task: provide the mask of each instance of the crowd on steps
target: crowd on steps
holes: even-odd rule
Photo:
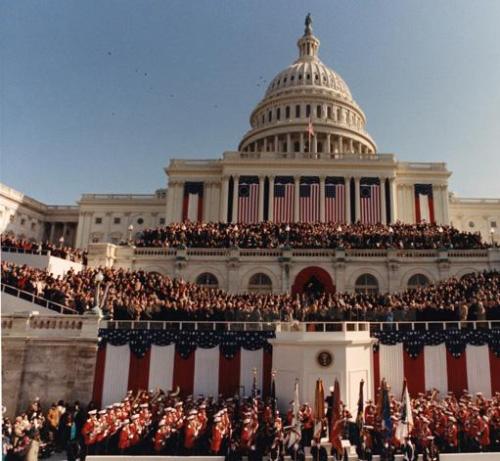
[[[69,246],[64,245],[64,242],[58,245],[45,241],[30,240],[23,238],[19,238],[7,233],[1,235],[1,247],[3,251],[32,254],[46,254],[86,265],[87,263],[87,251],[73,248]]]
[[[93,401],[83,408],[79,402],[70,403],[61,401],[43,409],[37,397],[15,420],[3,417],[3,460],[36,460],[39,454],[45,456],[54,451],[66,450],[68,460],[85,459],[85,455],[219,455],[228,460],[239,461],[246,455],[249,461],[282,460],[285,454],[296,460],[303,460],[306,452],[313,454],[313,459],[326,460],[330,450],[339,460],[343,454],[342,440],[348,439],[356,448],[359,459],[368,460],[377,453],[387,460],[401,452],[407,461],[412,461],[421,453],[426,461],[436,459],[439,453],[498,451],[500,447],[500,394],[487,398],[479,392],[472,396],[466,389],[459,397],[450,392],[442,397],[436,389],[418,395],[407,401],[398,401],[391,393],[384,402],[384,379],[376,401],[359,399],[357,413],[353,416],[333,391],[323,402],[312,405],[294,400],[286,413],[280,413],[274,393],[263,399],[255,386],[251,396],[217,397],[199,395],[180,397],[179,390],[167,392],[160,390],[129,392],[121,401],[101,408]]]
[[[433,321],[500,320],[500,273],[495,271],[469,274],[461,278],[452,278],[422,287],[397,293],[376,294],[358,293],[334,293],[316,292],[299,295],[260,293],[234,294],[151,272],[106,268],[87,268],[79,272],[70,270],[63,276],[54,276],[47,271],[25,266],[20,266],[3,261],[1,267],[2,283],[37,295],[48,300],[71,308],[83,314],[98,306],[107,317],[117,320],[213,321],[235,321],[260,322],[283,321],[380,321],[384,322],[401,321]]]
[[[176,247],[183,246],[197,248],[227,248],[236,246],[245,249],[263,248],[265,249],[286,247],[312,249],[334,248],[355,249],[385,249],[389,248],[402,249],[472,249],[487,248],[488,244],[483,242],[480,233],[464,232],[450,226],[442,226],[434,224],[409,224],[397,223],[390,225],[357,223],[348,225],[344,224],[315,222],[316,223],[283,223],[261,222],[255,224],[231,223],[203,223],[185,222],[145,230],[131,243],[140,247]]]

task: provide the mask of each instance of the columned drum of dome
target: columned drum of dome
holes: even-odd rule
[[[375,154],[377,145],[365,129],[366,118],[362,110],[354,100],[346,83],[337,73],[325,65],[318,57],[319,41],[312,33],[310,26],[298,41],[299,58],[273,78],[267,89],[264,98],[253,111],[250,117],[251,130],[245,134],[239,146],[239,151],[250,152],[284,152],[329,153],[333,154],[350,153]],[[312,127],[315,136],[309,136]]]

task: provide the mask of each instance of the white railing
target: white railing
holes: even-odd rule
[[[2,292],[18,298],[35,304],[57,312],[63,314],[79,314],[76,310],[67,306],[60,304],[42,297],[40,297],[34,294],[6,284],[2,282],[0,286]]]
[[[0,251],[4,252],[20,254],[42,255],[46,255],[50,256],[50,250],[28,250],[20,248],[10,247],[6,246],[2,246]]]
[[[471,330],[500,328],[500,320],[468,321],[408,321],[396,322],[342,321],[322,322],[310,321],[300,322],[296,321],[288,322],[279,321],[267,322],[223,321],[158,321],[124,320],[102,320],[100,326],[101,328],[135,330],[161,330],[184,331],[268,331],[291,332],[359,332],[402,331],[424,331]]]
[[[179,250],[184,251],[187,256],[210,257],[224,257],[232,255],[242,257],[281,257],[287,251],[291,251],[293,257],[326,257],[333,258],[340,250],[342,257],[365,258],[384,258],[390,256],[407,259],[410,258],[439,258],[443,252],[450,258],[488,258],[490,249],[409,249],[387,248],[348,249],[320,248],[287,248],[283,247],[277,248],[241,248],[237,247],[229,248],[218,248],[188,247],[184,249],[169,247],[134,247],[134,255],[139,256],[175,256]]]

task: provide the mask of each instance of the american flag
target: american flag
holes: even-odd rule
[[[320,193],[319,188],[319,184],[315,183],[300,183],[299,200],[299,222],[315,222],[319,221],[319,197]]]
[[[243,223],[254,223],[258,222],[258,213],[259,191],[259,184],[255,183],[239,183],[238,200],[238,214],[237,221]]]
[[[381,222],[380,188],[380,184],[362,184],[360,188],[361,216],[361,222],[367,224],[373,224]]]
[[[294,207],[294,183],[276,183],[274,187],[273,217],[273,221],[277,223],[283,223],[292,222],[294,217],[293,215]]]
[[[345,187],[343,183],[325,183],[325,220],[328,222],[345,223]]]

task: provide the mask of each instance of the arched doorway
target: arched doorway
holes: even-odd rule
[[[292,286],[292,294],[300,294],[305,293],[313,296],[324,292],[329,293],[335,293],[335,288],[332,279],[328,272],[320,267],[313,266],[304,269],[298,273]]]

